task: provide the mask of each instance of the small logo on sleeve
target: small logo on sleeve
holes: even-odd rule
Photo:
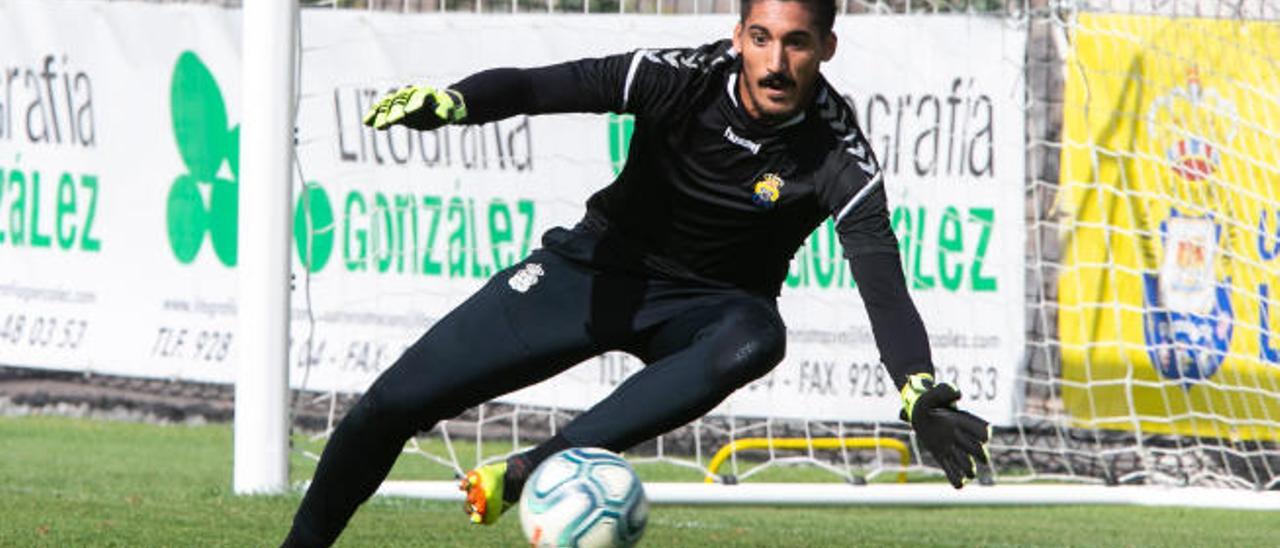
[[[757,179],[754,185],[752,200],[753,204],[759,208],[767,210],[772,209],[780,198],[781,190],[785,184],[778,174],[774,173],[766,173]]]
[[[525,293],[539,281],[540,277],[545,274],[543,267],[537,263],[528,263],[509,278],[508,283],[511,288],[520,293]]]

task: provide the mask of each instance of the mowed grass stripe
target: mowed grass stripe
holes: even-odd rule
[[[230,425],[169,426],[54,417],[0,417],[0,546],[272,546],[282,540],[300,496],[240,497],[230,494],[232,435]],[[1276,513],[1111,506],[1084,507],[879,508],[654,507],[644,546],[1263,546],[1280,539],[1280,517]],[[518,546],[524,544],[515,515],[493,527],[470,526],[457,504],[377,497],[359,512],[340,541],[341,546]],[[404,456],[392,477],[445,479],[451,472],[412,455]],[[688,471],[645,466],[641,472],[650,479],[697,479]],[[294,480],[308,478],[315,464],[300,456],[294,458]]]

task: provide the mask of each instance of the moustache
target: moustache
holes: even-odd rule
[[[772,73],[759,80],[759,85],[763,87],[781,90],[794,86],[795,82],[791,78],[784,74],[778,73]]]

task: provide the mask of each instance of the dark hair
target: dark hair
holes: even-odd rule
[[[781,0],[798,2],[804,5],[809,11],[813,17],[815,26],[825,35],[832,32],[836,11],[836,0]],[[754,3],[762,0],[740,0],[740,22],[745,22],[748,15]]]

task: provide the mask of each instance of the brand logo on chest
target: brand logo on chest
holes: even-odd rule
[[[749,151],[753,154],[758,154],[761,145],[755,142],[739,136],[733,132],[731,128],[726,126],[723,136],[730,142],[743,148]]]

